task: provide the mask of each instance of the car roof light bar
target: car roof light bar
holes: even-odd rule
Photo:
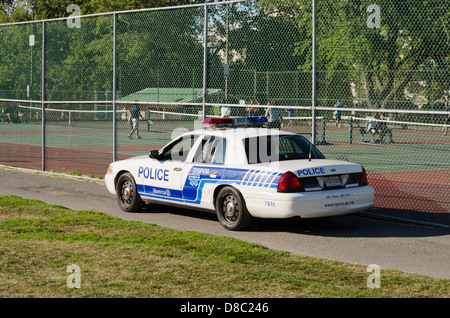
[[[203,122],[204,128],[211,128],[209,129],[218,128],[226,128],[251,127],[264,127],[268,121],[266,117],[262,116],[256,116],[254,117],[245,117],[223,118],[206,118]]]
[[[238,117],[228,118],[230,117],[224,118],[206,118],[203,122],[203,127],[212,129],[215,128],[226,128],[253,127],[265,127],[267,124],[267,118],[263,116],[257,116],[253,117]]]

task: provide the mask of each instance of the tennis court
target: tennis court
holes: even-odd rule
[[[448,194],[450,190],[450,137],[444,136],[440,126],[413,123],[409,125],[389,123],[395,143],[370,142],[370,136],[363,136],[358,132],[363,123],[343,121],[339,127],[325,117],[318,119],[317,131],[318,147],[327,158],[355,162],[363,165],[367,171],[369,181],[376,191],[376,198],[374,208],[386,213],[402,216],[409,215],[413,212],[432,221],[436,217],[448,216],[450,209]],[[109,118],[113,115],[90,111],[59,110],[47,110],[47,121],[45,127],[45,170],[69,173],[75,172],[96,176],[102,176],[113,159],[113,123]],[[143,114],[146,119],[140,122],[140,135],[143,139],[128,138],[131,128],[124,111],[117,113],[117,160],[139,155],[146,155],[150,149],[158,149],[172,139],[173,130],[191,130],[197,127],[202,114],[196,113],[185,113],[157,108],[145,108]],[[28,121],[30,114],[25,111],[25,119],[20,123],[10,124],[4,123],[0,124],[0,163],[12,165],[41,170],[42,165],[42,128],[39,118]],[[309,137],[311,133],[311,118],[299,117],[289,126],[282,128]]]
[[[137,140],[135,134],[131,140],[128,136],[131,130],[126,111],[118,111],[117,118],[116,135],[114,130],[111,112],[105,111],[57,109],[48,108],[46,112],[45,135],[45,170],[67,173],[79,173],[97,176],[103,176],[110,162],[114,160],[113,154],[114,138],[117,138],[116,145],[117,159],[122,159],[143,154],[147,154],[149,150],[158,149],[172,139],[172,131],[176,129],[192,130],[194,126],[194,119],[198,119],[198,114],[190,116],[186,114],[158,112],[151,116],[149,111],[144,111],[145,118],[154,117],[152,121],[143,120],[140,124],[140,135],[142,139]],[[40,170],[42,166],[42,124],[40,116],[35,116],[37,108],[21,106],[23,113],[20,123],[9,123],[5,122],[0,124],[0,163]]]
[[[330,119],[325,121],[317,131],[318,148],[329,158],[355,162],[363,165],[367,171],[369,182],[376,190],[376,197],[374,207],[378,209],[380,213],[394,214],[401,217],[410,216],[412,211],[420,217],[431,221],[437,218],[441,221],[444,213],[449,224],[450,203],[448,199],[450,174],[450,137],[443,134],[443,125],[400,121],[391,121],[386,124],[392,133],[393,143],[387,135],[384,142],[380,142],[379,135],[375,136],[373,142],[370,134],[360,134],[360,128],[365,126],[368,118],[361,118],[357,119],[349,117],[340,122],[340,128]],[[309,134],[303,125],[297,126],[293,124],[288,130]]]

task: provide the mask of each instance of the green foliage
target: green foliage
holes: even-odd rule
[[[148,8],[172,6],[195,3],[203,3],[199,0],[117,0],[41,0],[35,0],[33,5],[31,0],[24,1],[6,0],[0,1],[0,23],[9,22],[16,22],[23,21],[48,19],[66,17],[70,16],[74,12],[68,11],[68,5],[75,4],[79,6],[82,15],[109,12]]]
[[[29,14],[29,10],[26,2],[19,2],[12,0],[2,0],[0,3],[0,23],[13,22],[26,21],[31,20],[31,15]]]
[[[332,2],[317,1],[317,39],[318,101],[330,107],[340,98],[349,106],[353,103],[360,107],[407,108],[422,106],[430,108],[450,97],[450,12],[444,0],[429,1],[419,0],[396,1],[392,0],[377,0],[378,15],[371,0],[340,0]],[[312,24],[312,5],[310,0],[260,0],[237,3],[209,6],[208,87],[227,89],[238,99],[263,95],[267,98],[285,99],[310,102],[310,88]],[[167,10],[118,14],[117,55],[118,89],[121,97],[149,87],[202,87],[203,31],[203,8],[184,8],[180,10]],[[51,100],[93,100],[95,91],[112,91],[113,22],[111,14],[99,17],[85,17],[81,19],[82,28],[69,28],[66,21],[52,21],[47,24],[47,98]],[[0,28],[0,98],[40,99],[41,48],[42,28],[39,24]],[[0,22],[21,21],[69,16],[68,5],[74,3],[80,6],[81,14],[86,14],[203,2],[195,0],[176,1],[152,0],[113,1],[109,0],[37,0],[33,8],[25,1],[1,1]],[[224,64],[229,65],[232,75],[225,85]],[[35,33],[36,43],[32,49],[28,45],[28,36]],[[26,86],[31,85],[31,96],[26,95]]]
[[[366,98],[370,107],[391,107],[394,100],[405,100],[405,91],[424,95],[430,99],[440,99],[449,88],[450,28],[450,12],[443,1],[433,1],[411,0],[406,1],[382,0],[376,2],[379,8],[380,27],[370,25],[377,17],[372,5],[374,1],[364,0],[341,0],[330,2],[317,0],[317,69],[326,69],[330,78],[334,72],[344,70],[349,71],[349,81],[357,82],[361,78],[362,93],[359,98]],[[309,35],[296,44],[296,53],[308,56],[308,63],[301,66],[307,69],[311,67],[312,2],[308,0],[288,1],[259,0],[259,4],[264,7],[282,9],[282,5],[288,5],[296,11],[295,17],[300,32],[305,32]]]
[[[200,87],[202,83],[202,68],[203,46],[198,40],[199,32],[204,27],[196,25],[202,21],[203,8],[191,8],[193,9],[152,11],[118,14],[117,31],[117,63],[118,87],[122,96],[150,87],[191,87],[194,77],[196,86]],[[66,19],[46,22],[46,100],[96,100],[95,92],[112,91],[113,33],[113,14],[93,17],[81,17],[80,28],[68,26]],[[42,23],[1,27],[0,56],[0,97],[25,99],[29,98],[40,99],[42,44]],[[156,6],[162,6],[180,4],[186,1],[99,1],[78,1],[82,14]],[[36,1],[33,12],[35,19],[53,18],[70,15],[65,10],[71,1]],[[30,48],[28,44],[29,34],[35,34],[35,46]],[[30,97],[26,93],[28,84],[32,87]]]

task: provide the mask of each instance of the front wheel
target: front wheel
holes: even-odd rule
[[[253,221],[253,217],[249,213],[246,208],[244,200],[241,194],[235,189],[231,187],[225,187],[219,191],[216,200],[216,211],[218,219],[221,224],[225,229],[230,230],[240,230],[244,229],[250,225]]]
[[[134,179],[130,173],[123,173],[119,178],[116,184],[116,193],[118,202],[121,209],[126,212],[136,212],[141,210],[144,206],[144,202],[141,198],[137,190],[137,187]]]

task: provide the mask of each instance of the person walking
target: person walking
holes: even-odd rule
[[[132,128],[129,135],[128,134],[128,138],[132,139],[132,136],[134,132],[136,132],[137,138],[135,139],[139,139],[143,138],[139,135],[139,120],[141,117],[144,121],[146,119],[143,117],[137,104],[136,104],[132,106],[130,110],[130,118],[129,122],[131,122]]]

